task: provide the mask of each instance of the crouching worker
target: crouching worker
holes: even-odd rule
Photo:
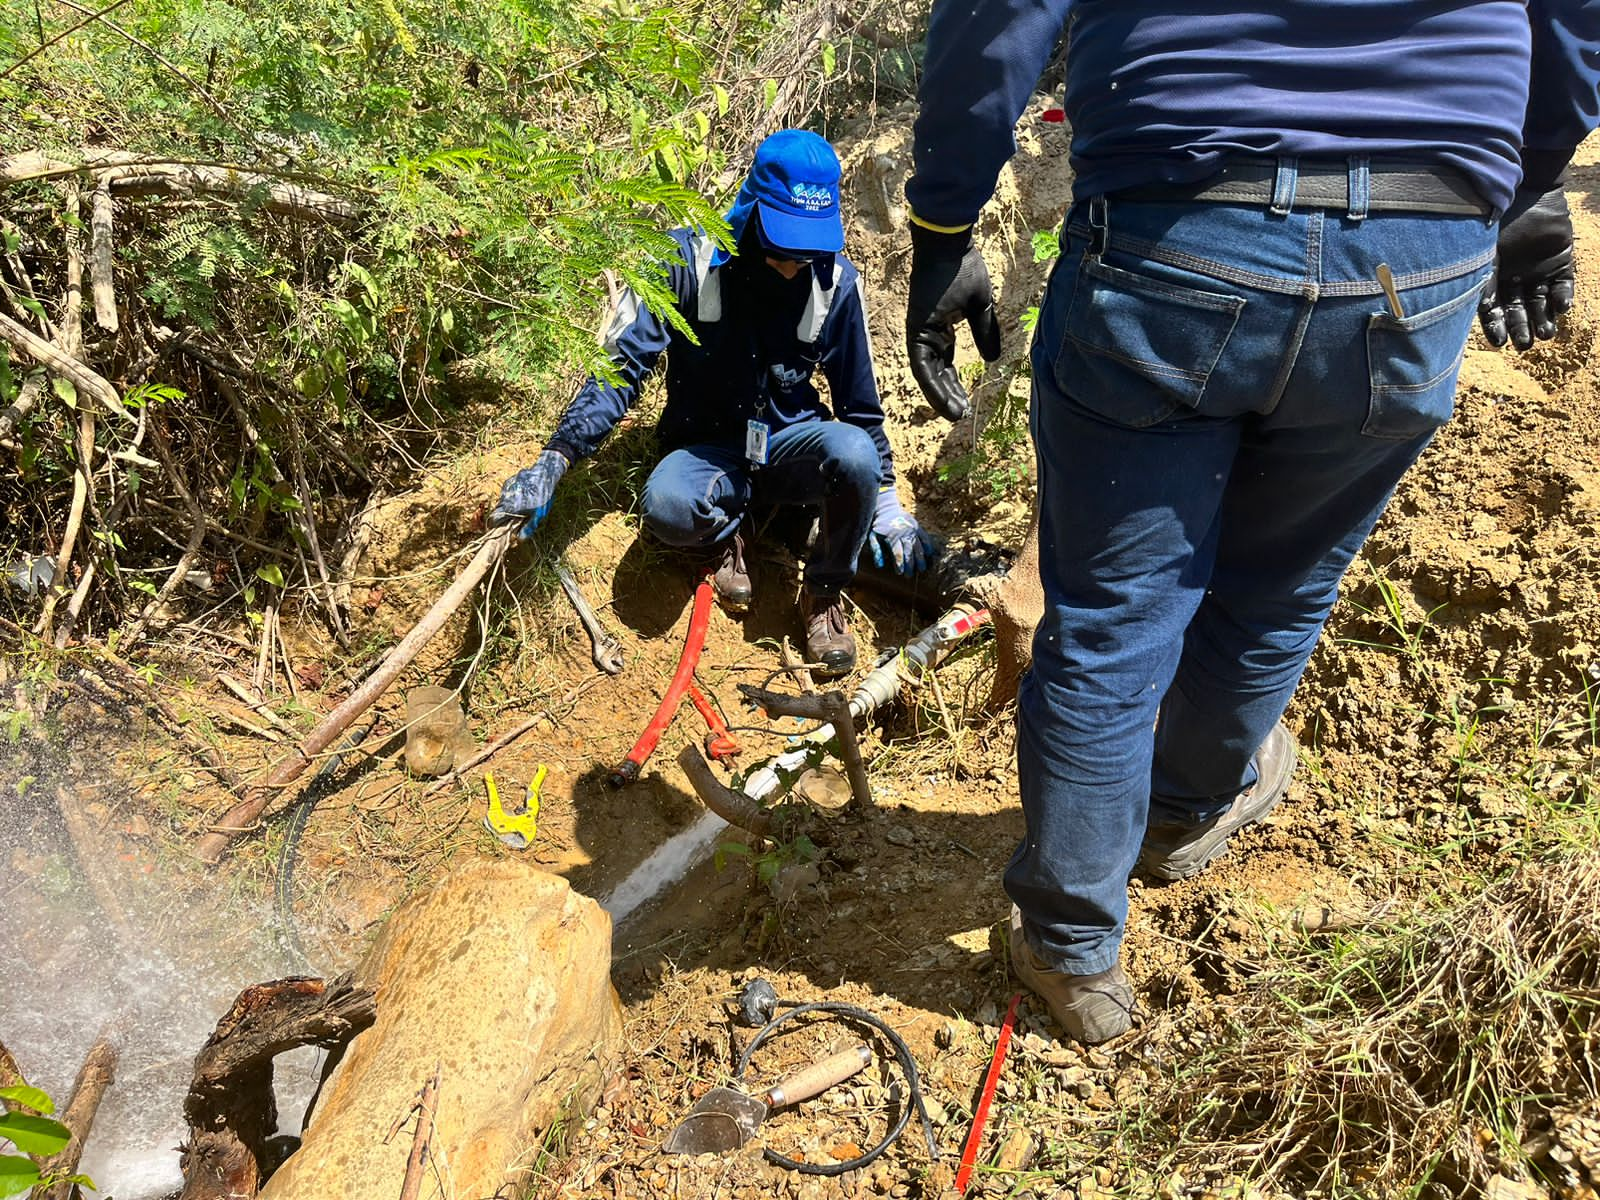
[[[784,129],[763,141],[728,217],[737,249],[730,255],[699,230],[672,230],[683,260],[666,271],[677,308],[698,344],[626,293],[603,338],[621,379],[615,386],[592,376],[578,391],[537,462],[505,482],[492,522],[519,521],[527,538],[547,513],[555,487],[572,462],[592,454],[635,401],[648,374],[665,352],[667,398],[657,431],[664,456],[646,481],[642,505],[645,528],[670,547],[705,549],[716,556],[714,590],[727,611],[743,612],[753,599],[740,526],[754,504],[803,504],[820,510],[819,534],[806,560],[800,606],[808,659],[834,675],[850,671],[857,655],[840,596],[870,538],[875,561],[909,575],[924,570],[935,550],[931,539],[901,506],[870,354],[859,275],[846,258],[839,202],[840,163],[830,143],[810,132]],[[819,367],[829,386],[833,412],[823,404],[812,379]]]

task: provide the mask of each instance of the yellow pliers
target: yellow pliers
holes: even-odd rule
[[[541,787],[547,773],[546,765],[540,763],[533,780],[528,786],[521,810],[509,812],[502,805],[492,771],[486,771],[484,777],[488,798],[488,811],[483,823],[501,842],[516,850],[526,849],[536,837]]]

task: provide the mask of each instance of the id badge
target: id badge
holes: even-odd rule
[[[747,460],[754,466],[761,466],[767,464],[768,452],[769,426],[760,420],[751,419],[747,420],[746,449]]]

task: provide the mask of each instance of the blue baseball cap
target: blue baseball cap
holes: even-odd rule
[[[740,236],[753,208],[757,211],[764,240],[772,246],[803,252],[833,254],[844,249],[844,232],[838,195],[842,168],[835,150],[824,138],[805,130],[787,129],[772,134],[761,143],[729,217],[736,236]]]

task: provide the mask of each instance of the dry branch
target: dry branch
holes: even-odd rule
[[[204,862],[217,863],[234,837],[249,830],[281,789],[299,777],[317,755],[326,750],[343,731],[380,696],[461,605],[473,589],[505,555],[515,534],[514,524],[495,530],[484,538],[474,558],[440,598],[365,681],[349,697],[323,719],[289,758],[282,760],[262,786],[253,789],[243,801],[231,808],[197,845],[196,852]]]
[[[134,423],[136,419],[126,408],[116,390],[107,380],[74,358],[70,357],[0,311],[0,338],[74,385],[77,390],[92,397],[110,412],[123,420]]]
[[[102,1100],[113,1082],[119,1057],[119,1049],[108,1034],[102,1034],[89,1052],[75,1080],[69,1100],[59,1119],[73,1135],[65,1148],[40,1164],[41,1174],[75,1175],[86,1142]],[[75,1188],[69,1179],[36,1191],[33,1200],[69,1200]]]
[[[423,1175],[431,1146],[442,1066],[436,1063],[435,1070],[422,1089],[416,1106],[417,1122],[399,1200],[416,1200],[420,1193]]]
[[[119,326],[114,290],[113,217],[114,204],[111,196],[109,176],[102,176],[92,196],[90,272],[96,321],[105,331],[116,332]]]
[[[107,175],[113,193],[123,196],[160,196],[187,198],[198,195],[213,196],[235,201],[258,202],[261,208],[278,215],[346,224],[359,220],[362,209],[352,202],[247,168],[186,162],[152,161],[124,151],[86,150],[83,161],[76,164],[33,151],[0,160],[0,188],[19,182],[83,175],[96,179]]]

